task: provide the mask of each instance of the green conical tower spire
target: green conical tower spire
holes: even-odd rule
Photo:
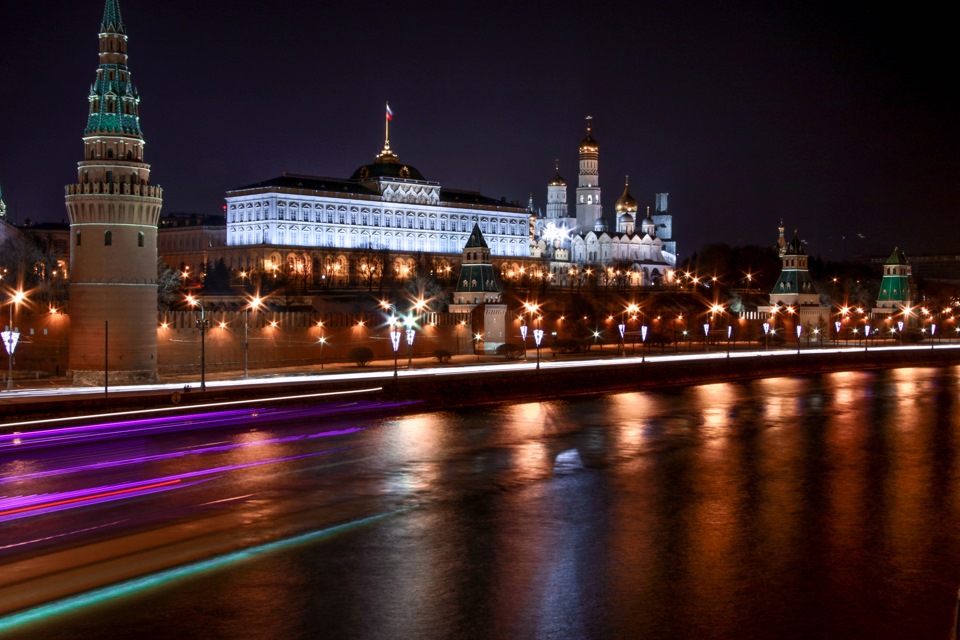
[[[90,108],[85,135],[104,134],[130,136],[143,139],[139,121],[139,97],[132,83],[131,74],[127,66],[127,37],[121,16],[118,0],[106,0],[99,40],[100,62],[96,78],[89,95]]]
[[[101,33],[107,33],[111,32],[121,34],[125,33],[125,28],[123,23],[119,6],[119,0],[106,0],[103,19],[101,26]]]

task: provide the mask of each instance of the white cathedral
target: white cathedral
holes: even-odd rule
[[[610,234],[602,217],[601,194],[599,183],[599,145],[591,135],[591,118],[587,117],[587,136],[579,145],[579,179],[576,191],[576,216],[570,218],[567,197],[567,183],[559,174],[559,166],[547,187],[547,203],[545,215],[535,217],[535,235],[530,251],[531,256],[550,260],[550,270],[557,284],[568,283],[575,267],[596,266],[607,274],[614,274],[632,286],[647,286],[673,283],[676,264],[676,244],[672,234],[672,216],[668,211],[668,193],[656,194],[655,212],[651,215],[648,207],[644,220],[639,220],[639,203],[630,195],[628,183],[615,205],[616,231]]]

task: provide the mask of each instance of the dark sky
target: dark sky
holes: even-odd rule
[[[384,100],[395,110],[390,143],[401,159],[442,185],[525,202],[530,192],[542,209],[555,157],[570,187],[576,185],[577,153],[586,114],[593,116],[600,149],[600,178],[607,220],[629,174],[632,195],[644,206],[653,203],[655,192],[668,192],[681,258],[711,242],[771,244],[781,217],[808,242],[808,252],[828,258],[890,251],[897,244],[909,254],[959,251],[957,214],[960,210],[960,100],[951,94],[957,75],[948,17],[922,5],[853,3],[707,1],[615,3],[617,8],[591,8],[587,2],[478,3],[120,0],[130,42],[130,67],[141,96],[141,119],[153,181],[164,187],[164,212],[219,212],[225,190],[291,171],[345,178],[382,148]],[[75,179],[87,109],[87,92],[97,66],[97,34],[103,10],[102,0],[34,0],[4,5],[0,55],[3,73],[1,186],[13,219],[66,220],[62,186]]]

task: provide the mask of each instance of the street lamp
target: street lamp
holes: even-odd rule
[[[539,369],[539,359],[540,355],[539,346],[539,340],[536,339],[536,333],[540,326],[540,317],[539,313],[540,305],[535,303],[525,302],[523,304],[524,309],[530,314],[532,320],[535,313],[537,314],[537,329],[534,330],[534,335],[537,348],[537,369]],[[526,333],[524,329],[520,328],[524,337],[524,351],[525,349],[525,337]],[[541,339],[542,337],[542,331],[541,333]]]
[[[394,370],[394,375],[395,381],[398,377],[398,352],[401,338],[400,323],[398,319],[391,317],[389,323],[391,344],[395,355]]]
[[[526,349],[526,342],[528,331],[528,327],[525,322],[522,316],[521,318],[522,325],[521,323],[520,327],[520,331],[522,339],[524,351],[524,360],[528,359],[527,358]]]
[[[255,296],[245,307],[244,341],[243,345],[244,357],[244,379],[248,379],[249,342],[249,318],[252,310],[258,310],[262,304],[262,300],[259,296]]]
[[[796,326],[796,332],[798,343],[797,354],[799,355],[800,354],[801,342],[802,325],[798,323]]]
[[[642,363],[645,363],[645,343],[648,331],[648,327],[646,325],[642,325],[640,331],[641,331],[642,347]]]
[[[201,391],[205,391],[205,332],[206,328],[209,323],[205,315],[205,308],[200,300],[189,294],[186,299],[189,304],[200,309],[200,318],[196,323],[201,332]]]
[[[14,326],[14,306],[19,306],[26,298],[26,294],[21,290],[19,290],[12,295],[8,304],[10,305],[9,316],[9,326],[6,331],[2,332],[2,337],[8,356],[8,367],[7,390],[10,391],[13,389],[12,376],[14,352],[19,339],[20,333]]]
[[[538,314],[537,321],[537,328],[533,331],[537,352],[537,360],[536,369],[539,370],[540,368],[540,347],[544,332],[540,327],[541,316]]]
[[[398,313],[395,305],[386,300],[381,300],[380,305],[383,310],[392,312],[387,321],[392,348],[394,352],[394,378],[398,379],[398,352],[400,344],[401,336],[400,328],[401,322],[398,317]]]
[[[320,370],[323,371],[323,348],[326,343],[326,339],[324,335],[323,330],[324,326],[322,321],[317,321],[317,327],[320,332],[320,336],[317,341],[320,346]]]
[[[709,339],[710,323],[704,323],[703,328],[705,339],[704,338],[705,346],[705,352],[709,352]]]
[[[412,316],[408,316],[403,323],[407,326],[406,333],[406,340],[408,347],[408,369],[412,368],[412,349],[415,337],[415,329],[413,328],[415,324],[414,318]]]
[[[770,322],[764,322],[763,325],[765,347],[765,351],[769,349],[769,340]]]

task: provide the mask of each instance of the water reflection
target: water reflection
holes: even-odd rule
[[[116,616],[144,621],[159,633],[174,630],[163,616],[182,605],[187,614],[172,616],[184,636],[211,634],[225,637],[480,638],[862,638],[946,637],[956,591],[955,567],[960,566],[960,464],[959,369],[913,369],[717,384],[683,389],[410,416],[373,422],[354,438],[369,458],[331,477],[324,467],[288,475],[289,490],[304,500],[316,500],[332,485],[343,488],[339,503],[327,503],[322,516],[331,520],[344,509],[377,511],[400,496],[415,498],[416,507],[403,516],[182,587],[180,595],[152,594],[149,608],[131,600]],[[234,622],[204,623],[221,611]],[[204,601],[195,613],[183,603]]]

